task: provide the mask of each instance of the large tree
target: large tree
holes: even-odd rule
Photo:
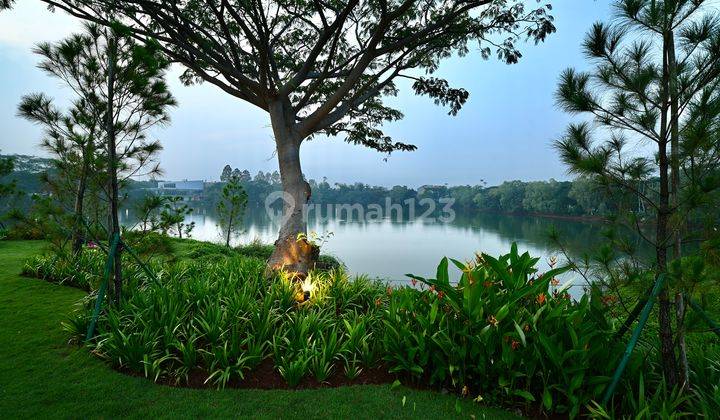
[[[616,2],[618,24],[595,23],[583,44],[586,55],[596,66],[592,72],[580,72],[570,69],[563,73],[557,92],[559,105],[567,111],[592,117],[600,131],[587,122],[571,125],[557,145],[563,159],[575,173],[592,177],[608,189],[622,192],[630,205],[619,208],[619,219],[633,226],[655,249],[654,267],[657,277],[667,272],[672,259],[680,263],[682,242],[698,240],[685,222],[687,215],[700,206],[708,194],[719,187],[715,174],[718,161],[717,138],[713,131],[719,114],[717,90],[720,83],[720,16],[711,10],[703,10],[704,0],[621,0]],[[668,286],[661,291],[659,308],[660,344],[665,377],[671,385],[687,382],[688,375],[682,335],[684,314],[683,287],[675,278],[671,285],[677,292],[675,297],[678,338],[672,337],[672,303]],[[650,220],[641,220],[639,208],[652,216]],[[650,234],[642,227],[649,224],[655,229]],[[676,341],[679,345],[677,357],[674,350]]]
[[[507,63],[515,63],[522,56],[516,47],[517,40],[526,37],[538,42],[555,30],[547,5],[529,8],[520,0],[449,0],[439,1],[393,0],[314,0],[310,1],[232,0],[171,1],[166,0],[43,0],[47,4],[80,18],[108,25],[121,24],[137,38],[160,47],[168,56],[187,67],[182,79],[185,83],[210,82],[226,92],[267,112],[272,126],[285,198],[285,219],[268,266],[304,274],[311,267],[315,253],[308,241],[297,239],[307,231],[302,209],[312,193],[301,171],[300,150],[302,142],[319,135],[343,136],[346,141],[387,153],[398,150],[414,150],[415,146],[392,139],[381,130],[382,123],[402,118],[401,112],[384,104],[383,97],[397,94],[399,77],[411,81],[414,92],[432,97],[436,103],[448,106],[451,114],[456,114],[469,96],[465,90],[450,87],[444,79],[427,76],[437,70],[442,60],[453,55],[465,55],[475,46],[486,59],[494,53]]]

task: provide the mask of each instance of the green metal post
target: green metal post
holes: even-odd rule
[[[116,250],[120,242],[120,238],[118,234],[115,234],[111,241],[109,254],[104,269],[103,279],[99,288],[94,310],[87,332],[86,341],[92,339],[100,312],[105,293],[107,288],[111,271],[113,267]]]
[[[657,278],[651,294],[642,311],[638,324],[633,332],[620,363],[616,369],[610,385],[607,389],[602,402],[606,407],[615,390],[628,363],[633,350],[648,319],[649,315],[658,295],[664,286],[665,278],[664,272]]]

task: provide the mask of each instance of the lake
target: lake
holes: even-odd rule
[[[322,247],[322,253],[333,255],[343,261],[352,273],[362,273],[394,282],[407,282],[406,273],[433,278],[438,262],[445,256],[464,261],[472,259],[475,252],[482,252],[495,256],[509,252],[512,243],[516,242],[521,252],[528,251],[533,256],[540,257],[539,268],[542,272],[549,268],[547,262],[552,255],[560,257],[548,235],[551,229],[557,229],[573,256],[578,256],[598,242],[603,225],[597,222],[580,221],[537,217],[490,214],[481,214],[470,217],[458,215],[453,222],[446,223],[416,219],[402,222],[386,219],[375,221],[350,221],[337,218],[309,219],[309,231],[315,231],[320,235],[332,233]],[[245,232],[232,238],[232,245],[244,244],[256,239],[266,243],[274,243],[279,229],[279,223],[267,216],[262,209],[257,209],[246,214]],[[191,237],[204,241],[223,242],[216,218],[211,210],[199,208],[187,221],[196,223]],[[577,284],[573,296],[582,293],[578,275],[568,272],[562,280],[575,279]],[[131,210],[121,212],[123,224],[130,226],[135,223]]]

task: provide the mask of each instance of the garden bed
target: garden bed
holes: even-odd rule
[[[160,281],[150,281],[141,271],[128,266],[122,304],[106,307],[99,320],[96,337],[86,345],[117,370],[133,376],[143,376],[159,384],[190,388],[296,389],[333,388],[347,385],[400,383],[445,391],[462,399],[494,404],[544,416],[589,414],[600,399],[626,345],[611,338],[619,322],[611,316],[612,304],[596,288],[575,302],[555,278],[562,270],[537,271],[538,259],[518,253],[515,246],[509,254],[496,258],[483,254],[471,263],[442,259],[435,278],[412,277],[411,285],[395,288],[362,276],[352,279],[342,269],[311,273],[304,283],[297,283],[281,273],[269,280],[262,260],[235,255],[219,258],[215,254],[161,263],[154,268]],[[91,273],[101,267],[97,260],[85,256],[74,263],[59,263],[55,255],[32,260],[40,278],[61,281],[69,273]],[[616,395],[630,395],[643,387],[639,380],[656,381],[657,369],[643,348],[634,352]],[[78,342],[83,341],[94,302],[92,293],[64,326]],[[616,399],[610,407],[615,414],[636,411],[635,400]],[[460,279],[451,281],[450,266],[456,265]]]

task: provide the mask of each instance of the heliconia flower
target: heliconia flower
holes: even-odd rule
[[[542,305],[543,304],[546,302],[546,297],[545,293],[540,293],[537,297],[536,299],[538,304]]]
[[[558,279],[554,278],[551,280],[551,284],[554,286],[558,286],[560,283],[560,281]]]
[[[515,350],[519,348],[520,346],[520,342],[516,340],[513,340],[511,344],[512,351],[513,350]]]
[[[442,299],[444,297],[444,293],[443,291],[439,291],[437,295],[438,297],[438,299]]]
[[[375,304],[377,307],[381,306],[382,302],[381,298],[379,296],[377,299],[376,297]]]
[[[97,248],[97,244],[93,241],[89,241],[86,246],[88,247],[86,248],[90,248],[92,249]]]
[[[393,291],[391,287],[388,286],[386,290],[386,292],[388,296],[392,295]]]
[[[526,323],[523,328],[524,331],[527,332],[530,330],[530,325]]]
[[[465,397],[469,394],[469,390],[467,386],[463,386],[461,393],[462,396]]]
[[[433,285],[431,285],[429,289],[430,292],[433,293],[435,292],[435,286]]]
[[[411,283],[414,288],[417,284],[417,280],[413,278],[412,277],[411,282]]]
[[[485,281],[483,284],[484,287],[488,288],[492,286],[493,284],[493,282],[489,281]]]
[[[557,257],[556,256],[552,256],[549,258],[548,265],[552,268],[556,265],[557,261]]]
[[[489,315],[487,319],[488,323],[494,327],[495,327],[498,325],[498,321],[497,320],[493,315]]]

